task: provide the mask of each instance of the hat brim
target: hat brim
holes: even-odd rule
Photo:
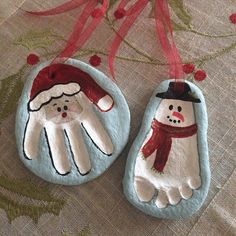
[[[162,93],[157,93],[156,96],[157,97],[164,99],[169,99],[178,100],[191,102],[196,103],[201,103],[201,100],[192,96],[189,93],[186,97],[185,95],[183,96],[176,96],[173,94],[164,92]]]
[[[56,99],[59,98],[64,95],[68,96],[72,96],[81,91],[79,90],[81,89],[78,83],[71,82],[73,83],[65,84],[58,84],[53,86],[53,87],[38,94],[36,97],[29,101],[28,105],[28,109],[31,111],[36,111],[40,110],[42,106],[49,103],[52,99]]]

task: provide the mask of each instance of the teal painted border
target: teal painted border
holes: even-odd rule
[[[23,135],[28,117],[27,104],[29,100],[29,96],[33,81],[41,69],[47,66],[51,62],[45,62],[34,69],[30,74],[26,83],[21,97],[19,103],[16,118],[16,139],[20,157],[25,166],[33,172],[33,173],[47,181],[58,184],[69,185],[76,185],[84,183],[96,178],[105,172],[117,158],[124,148],[128,140],[130,129],[130,113],[129,108],[123,95],[118,87],[111,79],[107,78],[104,74],[93,67],[80,61],[72,59],[66,60],[66,63],[77,67],[90,74],[99,85],[112,95],[115,103],[113,109],[106,113],[100,112],[94,105],[94,110],[108,132],[111,138],[115,148],[112,156],[107,156],[101,153],[93,144],[89,137],[88,137],[83,130],[83,135],[89,151],[92,165],[93,168],[89,174],[85,176],[81,176],[76,169],[75,165],[73,163],[70,152],[68,152],[68,155],[72,164],[72,172],[66,176],[62,176],[58,175],[52,165],[47,144],[46,143],[44,132],[41,133],[40,144],[41,149],[38,158],[35,160],[27,160],[23,154]],[[68,143],[67,148],[68,150]]]
[[[195,103],[194,106],[196,121],[198,125],[198,147],[200,162],[200,167],[202,183],[201,187],[197,190],[194,190],[193,196],[188,200],[182,199],[180,203],[175,206],[169,205],[166,208],[162,209],[157,208],[154,203],[154,199],[148,203],[143,203],[138,200],[134,187],[134,176],[135,160],[143,142],[144,142],[146,136],[150,129],[152,120],[153,120],[155,112],[158,107],[160,103],[161,99],[154,96],[159,92],[163,92],[167,90],[170,80],[162,82],[154,92],[152,96],[145,112],[142,124],[140,131],[131,148],[128,157],[126,166],[125,175],[123,181],[124,192],[129,202],[142,211],[147,214],[156,217],[160,218],[173,219],[185,218],[189,217],[199,209],[202,205],[207,195],[209,189],[210,181],[210,173],[208,152],[207,135],[208,124],[207,111],[204,97],[201,91],[197,86],[190,82],[186,82],[190,85],[192,91],[201,101],[201,103]]]

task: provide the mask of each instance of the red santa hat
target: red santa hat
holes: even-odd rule
[[[105,112],[110,110],[113,106],[114,102],[112,98],[104,89],[99,86],[89,74],[74,66],[66,64],[55,64],[48,66],[41,70],[35,79],[33,83],[30,95],[29,110],[33,111],[37,111],[44,105],[49,102],[53,98],[58,98],[65,94],[70,96],[78,93],[81,91],[83,91],[90,101],[96,105],[100,110]]]

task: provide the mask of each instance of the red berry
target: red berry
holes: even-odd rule
[[[98,9],[94,9],[94,10],[91,14],[93,18],[98,18],[103,16],[103,11],[101,9],[97,8]]]
[[[206,72],[203,70],[199,70],[195,73],[194,77],[196,81],[203,81],[207,76]]]
[[[126,12],[125,9],[121,8],[117,9],[114,13],[115,18],[117,19],[121,19],[125,16]]]
[[[100,65],[101,63],[101,58],[99,56],[95,55],[93,55],[92,57],[91,55],[89,62],[92,66],[96,67]]]
[[[230,21],[234,24],[236,24],[236,13],[233,14],[229,17]]]
[[[39,56],[35,54],[29,54],[27,58],[27,62],[29,65],[33,65],[37,64],[40,60],[39,61]]]
[[[184,73],[189,74],[191,74],[195,69],[195,65],[193,64],[185,64],[184,63],[183,68]]]

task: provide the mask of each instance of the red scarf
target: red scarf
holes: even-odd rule
[[[167,162],[172,143],[172,138],[184,138],[192,136],[197,133],[197,125],[195,124],[192,125],[187,127],[174,127],[158,122],[155,118],[152,123],[152,127],[153,131],[152,135],[148,141],[144,146],[142,149],[142,152],[145,159],[149,157],[155,150],[157,150],[153,168],[159,172],[163,172],[163,170]]]

